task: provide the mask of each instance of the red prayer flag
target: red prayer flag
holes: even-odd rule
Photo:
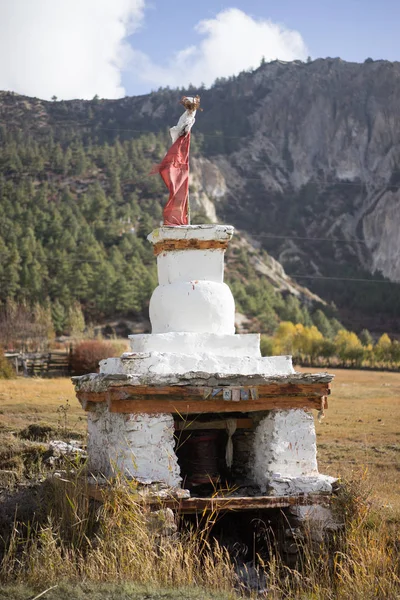
[[[188,224],[188,199],[189,177],[189,160],[190,138],[190,132],[185,135],[179,137],[172,145],[161,163],[153,169],[151,173],[160,173],[163,180],[169,190],[169,199],[163,211],[164,225],[175,226]]]

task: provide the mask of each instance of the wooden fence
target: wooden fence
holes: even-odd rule
[[[17,374],[22,374],[26,376],[42,376],[71,375],[71,360],[72,348],[68,350],[53,351],[46,353],[5,353],[5,357],[13,364]]]

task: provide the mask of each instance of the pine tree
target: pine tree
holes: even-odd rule
[[[359,336],[360,340],[363,345],[363,346],[367,347],[371,345],[373,345],[373,339],[368,329],[363,329],[360,334]]]
[[[66,312],[64,306],[60,303],[58,299],[52,304],[51,312],[54,328],[57,335],[61,335],[65,331],[66,321]]]
[[[332,318],[330,322],[331,327],[333,336],[336,336],[340,331],[344,329],[343,325],[335,318]]]
[[[77,339],[82,337],[83,333],[85,329],[85,321],[81,306],[78,302],[74,302],[72,306],[70,306],[67,312],[66,322],[65,326],[70,336]]]
[[[334,337],[333,333],[333,329],[329,320],[323,312],[322,310],[318,309],[313,315],[312,319],[314,324],[324,337],[324,338],[331,339]]]
[[[285,305],[281,313],[281,318],[286,321],[290,321],[293,323],[303,323],[304,316],[302,312],[299,300],[295,296],[289,295],[286,300]]]

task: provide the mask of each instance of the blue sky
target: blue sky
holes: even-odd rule
[[[189,84],[210,86],[216,77],[226,77],[259,65],[261,58],[288,60],[339,56],[345,60],[363,62],[367,57],[400,60],[400,0],[282,0],[273,2],[269,0],[195,0],[187,2],[180,0],[0,0],[0,89],[48,99],[55,95],[60,99],[101,97],[110,98],[145,93],[162,86],[179,87]]]
[[[129,38],[131,44],[146,53],[156,62],[163,64],[169,56],[181,48],[199,41],[202,37],[194,31],[195,25],[201,20],[214,18],[217,13],[230,8],[237,8],[256,19],[267,19],[300,33],[312,58],[341,56],[345,60],[361,62],[370,57],[377,59],[400,60],[400,0],[305,0],[301,2],[297,0],[283,0],[279,2],[267,0],[237,0],[233,2],[209,0],[200,0],[196,2],[155,0],[146,8],[144,21],[141,29]],[[124,78],[129,93],[140,93],[147,90],[149,86],[131,78],[128,73]]]
[[[202,19],[212,18],[220,11],[230,8],[238,8],[256,18],[271,19],[301,33],[313,57],[339,56],[344,59],[359,62],[370,56],[377,59],[400,60],[400,1],[392,0],[295,0],[272,1],[268,0],[234,0],[230,2],[210,0],[200,0],[196,2],[182,2],[175,0],[153,0],[145,12],[145,22],[141,30],[130,38],[131,43],[138,46],[144,51],[161,60],[168,54],[193,41],[195,24]]]
[[[400,60],[400,1],[390,0],[306,0],[302,2],[291,0],[276,2],[265,0],[238,0],[231,2],[206,0],[190,3],[184,3],[177,1],[154,0],[146,7],[142,26],[136,33],[128,38],[131,45],[147,55],[153,62],[160,66],[167,66],[174,54],[187,46],[200,44],[204,36],[195,30],[196,26],[202,20],[214,20],[218,14],[233,8],[239,9],[256,21],[271,21],[285,28],[299,33],[307,49],[307,54],[314,58],[333,56],[339,56],[345,60],[363,62],[367,57]],[[147,82],[130,70],[123,74],[123,82],[129,94],[144,93],[156,87],[155,82]],[[255,67],[254,59],[246,66]],[[249,44],[251,40],[246,40],[245,47]]]

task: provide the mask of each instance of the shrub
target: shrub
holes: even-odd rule
[[[71,357],[71,366],[72,372],[76,375],[81,375],[93,372],[97,372],[99,367],[99,361],[115,356],[119,356],[125,349],[124,344],[109,341],[93,340],[85,340],[76,345],[73,349]]]
[[[5,356],[3,348],[0,345],[0,379],[10,379],[15,377],[15,373],[10,363]]]
[[[52,437],[50,436],[56,437],[57,431],[50,425],[39,423],[32,423],[20,431],[19,437],[26,440],[44,442],[48,441]]]

